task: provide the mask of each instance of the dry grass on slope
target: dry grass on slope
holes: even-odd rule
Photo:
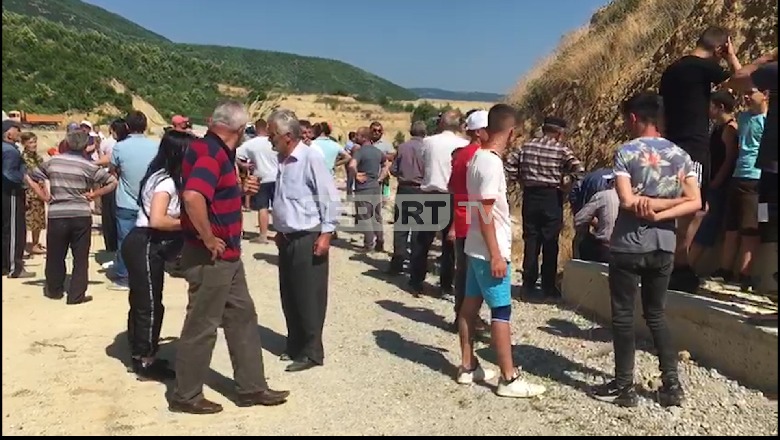
[[[538,125],[544,115],[553,114],[565,117],[572,126],[570,141],[588,170],[608,164],[615,147],[626,138],[617,110],[619,103],[628,96],[641,90],[656,89],[662,72],[669,64],[692,48],[701,32],[709,25],[720,25],[732,30],[740,59],[744,62],[749,62],[777,45],[777,0],[615,0],[595,14],[587,27],[574,33],[572,38],[564,39],[552,59],[545,60],[525,78],[521,79],[508,101],[518,107],[525,124],[525,136]],[[561,261],[570,259],[571,216],[566,214],[567,223],[561,242]],[[522,240],[514,251],[517,260],[522,253]],[[516,187],[513,195],[519,195]]]

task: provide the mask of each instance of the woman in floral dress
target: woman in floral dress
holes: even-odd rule
[[[26,191],[26,227],[31,233],[31,243],[28,249],[29,254],[46,254],[45,248],[40,242],[41,233],[45,228],[46,221],[45,206],[45,202],[38,197],[29,187]],[[28,170],[34,170],[43,162],[43,158],[37,153],[37,138],[35,134],[27,132],[21,135],[21,141],[23,148],[22,155]]]

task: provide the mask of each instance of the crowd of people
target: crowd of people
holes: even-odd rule
[[[639,401],[634,386],[634,300],[639,294],[659,358],[663,384],[658,395],[663,406],[681,406],[685,396],[677,372],[677,355],[664,317],[667,289],[696,290],[700,282],[690,263],[724,230],[721,267],[712,277],[751,286],[750,270],[759,243],[777,243],[777,50],[746,66],[740,65],[727,31],[713,27],[703,33],[694,51],[671,65],[663,75],[659,92],[641,92],[625,100],[618,109],[632,140],[617,148],[612,166],[587,173],[568,141],[569,123],[561,117],[545,117],[539,133],[516,148],[518,112],[506,103],[464,114],[454,109],[440,114],[437,133],[428,133],[425,121],[411,123],[411,139],[396,147],[384,141],[382,123],[356,128],[343,148],[327,122],[312,124],[281,108],[254,123],[247,137],[249,116],[242,102],[228,101],[216,106],[204,137],[194,136],[189,118],[177,115],[158,143],[147,136],[147,118],[137,110],[110,124],[111,137],[103,139],[88,121],[68,127],[67,137],[46,161],[38,155],[35,135],[22,133],[18,121],[3,120],[3,274],[15,279],[35,276],[23,269],[27,226],[32,231],[30,253],[46,255],[44,296],[76,305],[86,303],[93,213],[100,211],[106,248],[117,253],[109,272],[113,289],[129,291],[128,334],[133,372],[143,380],[175,380],[171,411],[210,415],[223,409],[203,396],[203,388],[219,328],[223,327],[233,366],[240,406],[285,404],[290,392],[272,390],[266,381],[256,313],[242,260],[243,210],[258,211],[256,243],[276,243],[281,303],[287,326],[286,371],[293,374],[325,365],[324,331],[328,299],[329,249],[340,226],[341,199],[334,177],[343,166],[363,239],[359,252],[385,252],[383,206],[393,177],[397,180],[397,195],[450,198],[451,221],[437,229],[416,229],[395,221],[389,274],[408,274],[409,291],[416,296],[428,292],[429,254],[437,237],[441,238],[438,297],[454,297],[454,327],[460,336],[461,358],[456,380],[461,385],[498,378],[498,396],[527,399],[544,393],[546,388],[525,379],[512,359],[512,219],[507,187],[515,183],[522,190],[523,288],[530,295],[539,281],[544,297],[558,300],[558,257],[567,185],[577,233],[575,249],[579,258],[608,263],[615,359],[615,380],[592,389],[593,397],[635,407]],[[165,269],[175,261],[188,284],[189,302],[173,367],[157,356],[162,322]],[[482,367],[474,354],[474,340],[478,332],[489,332],[498,361],[498,373]],[[72,281],[65,286],[65,258],[69,248],[73,257]],[[490,309],[490,323],[479,320],[483,303]],[[720,59],[727,59],[731,73],[719,66]],[[744,112],[734,95],[745,96]],[[45,248],[38,237],[46,229]]]

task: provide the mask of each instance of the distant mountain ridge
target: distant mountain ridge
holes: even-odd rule
[[[452,91],[435,88],[409,88],[410,91],[416,94],[422,99],[434,99],[458,101],[491,102],[499,102],[504,99],[504,95],[486,92],[466,92]]]

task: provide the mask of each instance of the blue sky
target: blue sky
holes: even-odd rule
[[[434,87],[452,90],[506,93],[535,62],[554,49],[564,34],[586,23],[592,13],[607,0],[366,0],[301,0],[289,1],[267,0],[86,0],[121,15],[176,42],[223,45],[272,50],[337,59],[355,65],[406,87]]]

